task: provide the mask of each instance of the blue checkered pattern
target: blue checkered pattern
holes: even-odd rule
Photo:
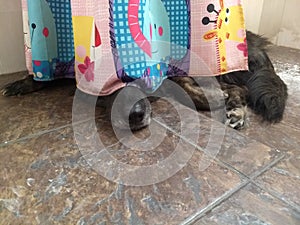
[[[165,6],[169,16],[170,20],[170,31],[172,47],[171,50],[171,54],[172,58],[179,59],[183,58],[186,53],[186,49],[188,44],[188,33],[189,29],[188,24],[188,11],[187,7],[186,0],[164,0],[163,2]]]
[[[58,57],[60,61],[67,62],[71,60],[74,56],[75,55],[74,50],[73,37],[72,24],[72,20],[71,7],[70,0],[47,0],[53,14],[55,20],[57,33],[57,37]]]
[[[119,55],[121,61],[125,71],[129,76],[135,78],[139,78],[143,73],[146,67],[145,56],[141,49],[136,45],[130,33],[130,32],[127,20],[128,1],[115,1],[113,7],[114,15],[113,13],[114,27],[115,37]],[[143,13],[143,9],[145,5],[145,0],[142,0],[140,3],[141,6],[139,12],[139,19],[142,18]],[[140,27],[143,27],[142,19],[140,21]]]
[[[133,78],[139,78],[143,74],[146,67],[145,56],[141,49],[135,44],[130,32],[127,21],[128,1],[115,1],[113,7],[113,11],[114,29],[117,47],[118,49],[119,57],[126,73]],[[170,31],[172,47],[171,48],[171,58],[178,59],[182,59],[185,55],[187,51],[188,39],[189,26],[188,25],[188,12],[186,0],[162,0],[170,19]],[[144,11],[143,9],[145,6],[146,0],[141,0],[139,9],[140,27],[143,27],[143,21],[142,16]]]

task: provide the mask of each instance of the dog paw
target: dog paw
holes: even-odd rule
[[[17,95],[20,93],[17,90],[19,89],[14,86],[16,86],[16,82],[13,83],[10,83],[1,88],[1,90],[0,91],[3,96],[10,96]]]
[[[225,125],[226,125],[234,129],[238,129],[239,130],[245,128],[247,123],[247,107],[245,106],[241,106],[243,107],[236,108],[230,109],[232,110],[227,110],[226,113]]]
[[[9,96],[22,95],[36,91],[37,91],[43,88],[46,85],[42,82],[38,82],[34,81],[32,76],[27,76],[26,78],[18,80],[14,82],[8,84],[3,87],[0,91],[4,96]]]

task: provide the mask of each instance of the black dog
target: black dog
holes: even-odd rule
[[[247,31],[248,55],[249,71],[232,72],[226,75],[218,76],[217,79],[220,86],[215,89],[205,84],[206,78],[176,77],[170,79],[176,82],[189,93],[194,102],[197,109],[200,110],[207,110],[212,109],[212,105],[207,103],[204,93],[211,93],[211,95],[218,95],[217,89],[221,89],[224,93],[226,106],[225,123],[233,128],[239,129],[244,127],[247,114],[247,106],[253,109],[255,113],[261,115],[264,121],[272,123],[278,122],[282,120],[288,94],[286,85],[275,72],[273,65],[266,52],[266,50],[269,44],[268,40],[260,36]],[[205,83],[199,87],[199,83]]]
[[[212,110],[222,106],[221,101],[212,102],[207,99],[208,95],[222,97],[225,103],[224,123],[235,129],[239,129],[244,127],[247,114],[247,106],[253,109],[256,113],[261,115],[263,120],[271,123],[278,122],[282,119],[287,98],[287,88],[285,84],[275,72],[271,61],[266,53],[266,49],[269,43],[266,39],[247,31],[248,52],[249,60],[249,71],[234,72],[217,77],[217,85],[212,84],[207,78],[176,77],[168,78],[183,88],[193,101],[197,110]],[[117,105],[119,113],[115,114],[112,122],[119,128],[128,127],[128,122],[132,130],[138,130],[150,124],[151,108],[149,101],[145,96],[136,97],[137,92],[135,87],[125,87],[122,94],[123,98]],[[7,85],[2,90],[3,95],[9,96],[10,95],[24,94],[35,91],[53,84],[50,82],[38,82],[33,80],[31,75],[26,78]],[[106,107],[111,108],[118,92],[108,96],[99,98],[99,101],[103,103]],[[185,98],[175,94],[173,97],[184,104],[186,103]],[[168,87],[162,86],[161,90],[168,95],[172,95],[172,92],[168,91]]]

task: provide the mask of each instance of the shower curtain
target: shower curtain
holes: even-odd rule
[[[87,93],[95,95],[107,95],[120,88],[133,82],[148,92],[154,92],[167,76],[212,76],[224,74],[234,71],[248,69],[247,46],[243,12],[241,0],[124,0],[120,1],[114,0],[22,0],[24,28],[24,38],[27,67],[29,72],[33,74],[35,80],[47,81],[64,77],[76,78],[78,88]]]

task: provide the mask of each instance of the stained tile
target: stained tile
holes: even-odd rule
[[[290,126],[299,127],[298,122],[298,116],[300,112],[300,95],[299,91],[300,79],[300,64],[299,59],[300,55],[300,51],[294,49],[283,47],[275,47],[275,46],[271,48],[269,53],[274,65],[276,73],[281,77],[288,87],[288,94],[289,94],[283,122],[284,123]]]
[[[223,124],[209,118],[201,113],[195,113],[189,108],[178,106],[172,108],[172,105],[162,100],[159,100],[153,104],[154,114],[154,118],[179,133],[190,141],[215,158],[231,166],[249,177],[253,173],[258,171],[276,158],[281,156],[281,152],[276,149],[263,144],[256,140],[251,136],[245,135],[239,131],[227,127]],[[180,108],[184,117],[183,121],[178,115],[177,108]],[[157,109],[159,113],[155,113]]]
[[[284,115],[282,123],[286,124],[288,126],[295,128],[299,128],[298,118],[300,113],[300,94],[298,90],[297,91],[298,96],[293,95],[295,94],[290,94],[288,99],[287,104]],[[299,87],[300,85],[300,75],[299,77],[299,81],[297,87]],[[295,91],[296,93],[296,90]]]
[[[300,194],[299,190],[300,184],[300,153],[298,148],[293,151],[289,152],[289,153],[284,160],[282,160],[268,171],[259,177],[255,181],[264,187],[269,191],[284,200],[294,205],[300,209]]]
[[[288,48],[290,47],[277,46],[273,45],[268,49],[268,53],[272,61],[276,64],[277,61],[282,62],[286,62],[295,65],[299,64],[300,51],[298,49]],[[289,66],[285,67],[288,68],[288,67]]]
[[[212,210],[206,215],[193,224],[198,225],[218,225],[249,224],[266,225],[264,224],[281,225],[283,224],[290,225],[300,224],[300,212],[295,211],[287,205],[260,189],[253,185],[249,185],[239,191],[231,197],[226,201]]]
[[[8,97],[0,96],[0,105],[3,105],[0,115],[2,119],[0,123],[0,143],[15,140],[35,133],[49,130],[64,126],[72,123],[72,113],[76,114],[77,121],[104,114],[104,109],[100,107],[96,107],[96,98],[85,96],[77,97],[73,104],[74,85],[70,82],[63,87],[60,85],[47,88],[38,92],[33,93],[21,96],[16,96]]]
[[[11,82],[17,81],[17,80],[21,79],[27,75],[29,73],[26,71],[20,71],[22,72],[18,72],[10,74],[2,74],[0,77],[0,89],[7,84]]]
[[[252,126],[247,129],[242,131],[243,134],[258,141],[259,142],[263,143],[268,146],[270,146],[279,150],[279,151],[286,152],[290,150],[298,148],[300,145],[300,129],[292,127],[282,122],[283,123],[274,124],[272,125],[259,123],[259,121],[255,120],[252,121]]]
[[[202,224],[300,224],[300,213],[293,210],[299,206],[299,152],[299,128],[298,124],[299,112],[299,51],[278,47],[270,50],[271,57],[274,61],[277,72],[288,85],[290,94],[284,119],[280,124],[268,126],[260,122],[259,117],[250,116],[250,128],[239,132],[225,127],[220,123],[212,120],[203,114],[196,113],[185,107],[171,104],[161,100],[152,104],[154,112],[151,127],[133,135],[126,132],[118,132],[117,138],[103,109],[95,110],[93,97],[80,99],[80,104],[73,105],[72,86],[50,88],[25,96],[5,98],[0,96],[1,113],[0,134],[0,215],[2,224],[163,224],[179,224],[208,209],[214,208],[197,223]],[[227,199],[223,197],[247,182],[241,174],[249,176],[260,171],[285,152],[286,158],[254,180],[263,190],[253,185],[247,186]],[[169,178],[155,184],[144,186],[129,186],[123,185],[139,177],[137,184],[150,183],[162,177],[166,171],[170,173],[179,166],[184,167]],[[15,77],[0,76],[0,85],[19,78]],[[6,144],[2,143],[22,137],[29,138]],[[158,173],[153,172],[151,165],[158,165]],[[106,178],[117,180],[123,184],[116,184]],[[72,111],[77,123],[72,125]],[[124,165],[128,165],[129,169],[123,171]],[[167,165],[165,159],[173,159]],[[215,207],[218,200],[223,203]],[[209,158],[203,152],[210,153]],[[180,154],[180,158],[176,153],[175,148]],[[36,132],[49,131],[43,134]]]
[[[136,146],[131,146],[132,139],[126,142],[127,147],[119,142],[113,144],[103,141],[107,151],[117,159],[117,163],[139,166],[148,165],[150,169],[147,173],[140,174],[136,171],[129,171],[128,176],[133,178],[137,175],[146,182],[163,174],[167,171],[170,177],[158,183],[135,187],[116,184],[99,175],[96,161],[101,159],[101,148],[94,154],[92,158],[76,145],[71,127],[69,127],[19,142],[9,144],[0,148],[0,181],[2,185],[0,195],[0,217],[16,224],[23,224],[24,218],[31,224],[72,224],[81,223],[96,224],[106,223],[117,224],[123,222],[127,224],[178,224],[190,215],[203,208],[228,191],[234,188],[242,182],[241,177],[233,172],[213,161],[208,161],[206,170],[200,170],[198,165],[206,161],[201,152],[193,151],[193,147],[178,136],[169,131],[164,131],[162,127],[159,132],[165,132],[162,142],[153,150],[144,151]],[[107,166],[106,171],[114,171],[113,168],[117,168],[117,164],[111,164],[107,162],[101,162]],[[146,138],[150,135],[145,130],[145,134],[141,133],[129,138]],[[153,173],[150,167],[153,163],[161,166],[157,173]],[[171,157],[177,154],[172,151],[175,147],[181,154],[181,158]],[[92,141],[92,134],[86,134],[81,141],[88,140]],[[175,174],[171,173],[177,165],[184,167]],[[111,129],[103,124],[101,131],[107,131]],[[167,163],[161,162],[167,158],[175,159]],[[96,135],[100,135],[107,133],[99,131]],[[154,135],[154,142],[158,137]],[[108,138],[104,136],[99,140]],[[154,127],[157,131],[160,127]],[[184,158],[189,159],[185,163]]]
[[[72,218],[69,211],[76,212],[80,208],[85,209],[86,204],[93,202],[96,203],[99,199],[107,197],[115,190],[116,185],[102,178],[94,171],[90,168],[80,153],[73,139],[73,134],[72,129],[68,128],[16,143],[0,148],[1,168],[1,208],[0,213],[2,218],[6,218],[10,223],[17,224],[23,224],[24,217],[31,224],[59,224],[63,221],[68,224],[76,224]],[[63,220],[67,215],[71,217]],[[91,206],[91,214],[94,210]]]
[[[71,118],[72,100],[72,96],[68,96],[66,93],[66,89],[58,91],[59,90],[47,90],[22,96],[18,96],[8,97],[0,96],[0,105],[3,105],[0,115],[2,119],[0,126],[0,142],[9,141],[32,134],[36,132],[61,126],[71,122]]]

